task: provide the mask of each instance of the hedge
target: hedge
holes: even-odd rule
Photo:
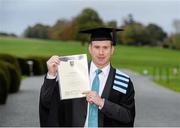
[[[7,62],[1,61],[0,62],[0,70],[3,71],[3,75],[4,73],[7,81],[7,86],[8,92],[10,87],[11,78],[9,70],[7,66]]]
[[[7,65],[10,75],[10,85],[9,92],[12,93],[18,92],[20,87],[21,79],[21,73],[20,72],[14,65],[7,63]]]
[[[47,72],[47,68],[46,64],[47,58],[43,57],[35,57],[33,56],[26,59],[29,60],[33,61],[32,69],[33,75],[41,75],[46,73]]]
[[[8,96],[8,78],[5,76],[7,75],[4,70],[0,68],[0,104],[5,104]]]
[[[31,72],[30,65],[26,62],[31,61],[33,62],[32,69],[33,75],[41,75],[47,73],[47,69],[46,62],[49,58],[50,57],[35,57],[33,56],[25,58],[17,58],[11,55],[5,54],[0,54],[0,104],[5,104],[8,96],[8,92],[12,93],[17,92],[19,91],[20,87],[21,79],[21,75],[31,75]]]
[[[0,60],[2,60],[10,63],[13,64],[18,68],[20,68],[16,57],[12,55],[6,54],[0,54]]]
[[[30,76],[31,74],[30,68],[27,62],[27,59],[23,58],[17,58],[18,62],[20,66],[21,72],[21,74],[26,76]]]

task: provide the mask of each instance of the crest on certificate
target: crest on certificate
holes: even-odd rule
[[[74,64],[74,61],[69,61],[71,67],[72,66],[73,68]]]

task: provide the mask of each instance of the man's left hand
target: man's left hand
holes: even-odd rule
[[[101,108],[104,106],[104,99],[103,99],[94,91],[87,91],[82,93],[86,95],[86,99],[90,104],[94,103],[95,104]]]

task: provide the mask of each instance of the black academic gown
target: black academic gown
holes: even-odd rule
[[[44,82],[41,88],[40,97],[39,108],[40,126],[68,126],[83,127],[85,123],[87,112],[87,103],[85,98],[81,98],[69,100],[60,100],[59,89],[58,82],[55,80],[50,80],[45,78]],[[101,127],[111,127],[115,126],[118,127],[122,127],[126,126],[131,127],[134,125],[135,111],[135,105],[134,94],[135,94],[133,85],[130,79],[129,78],[128,86],[126,94],[124,94],[118,91],[113,89],[113,85],[115,77],[116,69],[114,69],[111,65],[108,78],[103,92],[101,98],[105,98],[105,102],[104,107],[100,110],[98,112],[98,126]]]

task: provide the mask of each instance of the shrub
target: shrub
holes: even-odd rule
[[[46,63],[47,59],[44,57],[28,57],[30,58],[26,60],[30,60],[33,61],[32,72],[33,70],[33,75],[41,75],[46,73],[47,72],[47,68]]]
[[[18,92],[20,87],[21,79],[21,75],[19,71],[14,65],[7,63],[7,65],[10,75],[10,85],[9,92],[12,93]]]
[[[47,73],[48,69],[47,68],[47,64],[46,63],[49,58],[50,57],[42,57],[41,59],[43,66],[43,72],[44,74]]]
[[[8,96],[8,81],[6,75],[6,74],[0,67],[0,104],[5,104]]]
[[[23,75],[30,76],[31,74],[30,68],[27,62],[27,59],[22,58],[18,58],[17,57],[18,61],[21,71],[22,76]]]
[[[8,82],[7,81],[7,86],[8,92],[13,93],[18,91],[20,87],[21,78],[21,74],[19,70],[20,69],[16,69],[18,68],[14,66],[14,65],[4,61],[0,61],[0,69],[4,71],[6,77]]]
[[[3,66],[8,68],[8,71],[10,75],[9,80],[10,84],[8,85],[10,85],[8,90],[9,90],[10,93],[13,93],[18,91],[20,86],[21,76],[21,72],[19,64],[17,58],[11,55],[5,54],[0,54],[0,60],[4,61],[5,66]]]
[[[19,71],[21,73],[20,67],[18,62],[17,58],[11,55],[5,54],[0,54],[0,60],[2,60],[9,63],[14,65]]]
[[[9,91],[11,79],[9,70],[7,66],[7,62],[1,61],[0,62],[0,70],[4,72],[2,73],[5,74],[7,81],[7,87],[8,91]]]

